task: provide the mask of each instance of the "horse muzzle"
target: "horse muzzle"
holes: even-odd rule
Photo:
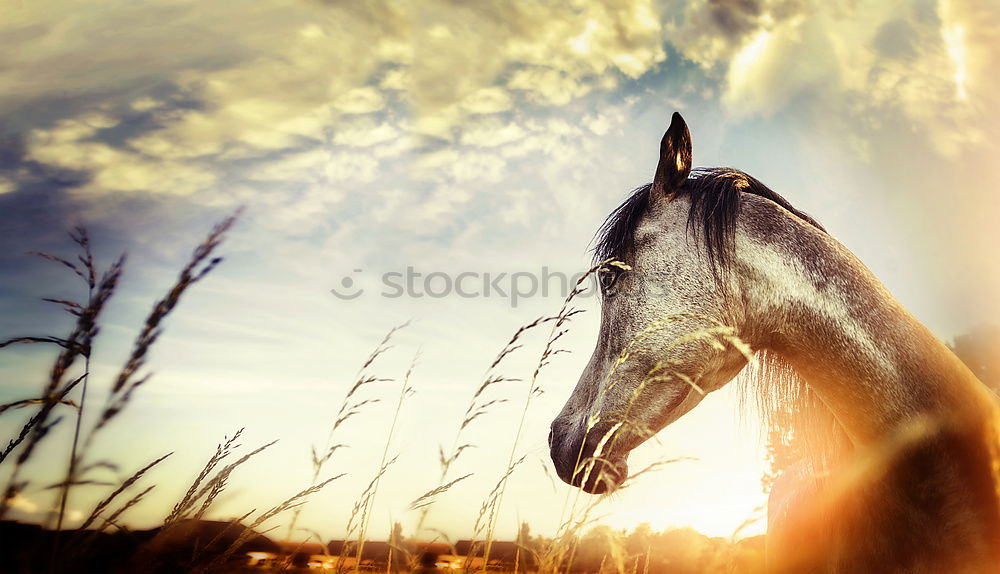
[[[599,423],[588,431],[584,424],[565,425],[558,419],[552,423],[549,438],[550,455],[558,476],[565,482],[581,489],[590,494],[603,494],[617,489],[624,481],[628,475],[626,460],[626,453],[615,448],[614,427],[607,423]]]

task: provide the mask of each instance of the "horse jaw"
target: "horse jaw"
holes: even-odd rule
[[[602,494],[612,492],[621,487],[628,477],[628,457],[635,448],[697,406],[705,396],[691,386],[673,387],[674,393],[660,401],[623,413],[603,413],[592,418],[585,414],[579,416],[564,412],[552,422],[549,438],[550,455],[557,473],[561,480],[590,494]]]

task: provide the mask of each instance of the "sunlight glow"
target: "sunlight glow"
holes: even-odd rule
[[[766,495],[760,491],[758,478],[739,469],[730,480],[720,480],[710,487],[714,493],[710,498],[693,493],[689,501],[674,499],[665,501],[662,492],[663,485],[657,482],[642,487],[645,501],[643,505],[617,507],[602,522],[615,528],[630,529],[641,523],[649,524],[656,531],[688,527],[708,536],[726,537],[759,535],[766,533]]]
[[[585,30],[579,35],[568,40],[568,44],[573,51],[581,55],[586,54],[590,51],[590,47],[595,33],[598,29],[598,23],[593,20],[588,20]]]
[[[942,29],[942,36],[946,46],[948,54],[954,66],[954,73],[953,78],[955,83],[956,97],[959,101],[964,101],[968,99],[967,84],[965,33],[963,25],[955,25]]]
[[[767,49],[769,41],[772,35],[770,31],[766,29],[761,29],[750,42],[743,46],[733,60],[730,67],[730,82],[734,85],[744,85],[746,77],[749,77],[749,71],[764,55]]]

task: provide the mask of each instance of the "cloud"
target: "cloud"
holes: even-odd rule
[[[989,71],[1000,64],[1000,54],[996,47],[1000,38],[1000,7],[972,2],[939,2],[936,12],[927,14],[914,4],[906,21],[891,20],[880,25],[871,36],[871,42],[879,51],[880,58],[861,59],[861,53],[847,53],[844,58],[863,63],[859,71],[851,75],[846,89],[855,97],[859,109],[869,117],[893,113],[900,115],[913,124],[939,154],[951,158],[984,142],[988,127],[1000,120],[996,110],[1000,99],[1000,85]]]
[[[248,170],[259,179],[261,172],[279,171],[289,152],[307,173],[322,173],[341,147],[373,146],[393,138],[397,131],[388,120],[369,130],[372,121],[357,118],[382,113],[394,91],[377,87],[383,73],[405,56],[402,20],[390,3],[365,3],[363,11],[350,6],[291,2],[266,2],[252,8],[242,5],[238,16],[229,8],[162,3],[138,9],[122,4],[120,10],[53,18],[50,12],[26,8],[0,32],[16,40],[20,49],[6,52],[0,83],[22,103],[31,97],[43,100],[68,92],[103,94],[96,104],[81,96],[72,100],[76,111],[30,130],[26,139],[26,161],[85,175],[76,193],[150,193],[215,198],[214,189],[239,185]],[[336,173],[370,173],[350,161]],[[163,84],[183,98],[162,98]],[[327,152],[300,153],[310,148]],[[303,167],[306,158],[317,162]]]
[[[706,68],[711,68],[722,62],[728,62],[747,45],[753,42],[761,30],[798,17],[804,8],[802,0],[696,0],[695,2],[681,3],[675,7],[685,16],[679,25],[671,25],[670,41],[683,56]]]
[[[933,5],[918,0],[900,6],[871,3],[835,2],[807,6],[798,2],[765,0],[733,1],[705,0],[688,5],[684,20],[671,35],[671,41],[683,55],[708,69],[724,69],[722,104],[733,117],[770,116],[798,101],[808,101],[819,121],[845,116],[858,118],[860,125],[878,126],[888,116],[898,116],[914,125],[941,156],[953,157],[985,140],[984,127],[995,121],[1000,85],[988,71],[1000,64],[997,46],[1000,39],[1000,6],[962,0],[946,0]]]
[[[434,3],[422,6],[419,18],[426,18],[430,24],[414,37],[417,54],[412,92],[418,118],[418,131],[450,140],[450,130],[459,128],[467,114],[502,111],[510,107],[510,102],[528,102],[545,106],[561,106],[595,91],[614,90],[625,79],[637,79],[666,60],[660,16],[653,2],[642,0],[627,1],[607,0],[582,4],[564,2],[527,4],[523,3],[459,4]]]
[[[513,99],[510,93],[499,87],[495,86],[491,86],[479,90],[471,94],[462,101],[462,105],[466,111],[472,114],[494,114],[510,110],[513,104]]]
[[[399,217],[404,234],[426,228],[461,234],[483,205],[497,213],[527,213],[518,191],[542,184],[560,193],[588,171],[573,167],[604,141],[635,127],[636,102],[716,113],[719,105],[736,122],[804,109],[817,126],[839,126],[847,146],[870,158],[882,126],[913,124],[938,153],[951,157],[983,141],[997,90],[987,71],[995,63],[996,17],[990,10],[955,0],[934,5],[915,1],[901,11],[879,5],[836,3],[820,6],[794,0],[703,0],[660,8],[650,0],[590,2],[455,4],[439,0],[421,4],[376,3],[267,2],[234,16],[233,8],[186,5],[160,6],[84,18],[75,14],[63,23],[37,11],[5,32],[25,51],[7,55],[0,86],[26,82],[30,66],[57,65],[59,57],[76,63],[81,75],[103,75],[77,53],[95,52],[97,61],[120,71],[104,87],[68,73],[64,82],[43,74],[30,85],[40,102],[54,100],[66,88],[80,95],[64,111],[41,114],[23,134],[23,159],[2,175],[0,190],[15,194],[28,172],[60,174],[81,202],[109,195],[160,196],[208,206],[265,205],[273,228],[299,234],[347,225],[349,219]],[[174,54],[156,56],[137,46],[134,60],[121,58],[148,17],[165,21],[149,40]],[[391,208],[374,208],[372,190],[406,197]],[[538,204],[538,209],[584,209],[575,200]],[[87,46],[100,32],[111,36],[108,46]]]
[[[6,194],[11,192],[15,190],[17,186],[14,179],[6,176],[0,175],[0,195]]]
[[[333,107],[342,112],[350,114],[369,114],[383,109],[385,105],[385,97],[375,88],[371,86],[365,86],[354,88],[348,91],[336,98],[333,103]]]
[[[392,190],[409,187],[422,199],[412,210],[392,210],[427,225],[443,225],[472,193],[485,193],[508,177],[513,163],[573,161],[581,132],[572,120],[538,121],[532,117],[595,94],[608,93],[660,66],[666,59],[659,14],[652,0],[609,0],[591,3],[520,4],[391,3],[265,2],[239,8],[158,3],[141,10],[121,2],[116,12],[77,14],[57,20],[45,11],[28,9],[1,31],[18,43],[18,54],[7,54],[0,83],[28,99],[47,101],[68,90],[77,94],[71,107],[38,119],[25,133],[24,162],[73,175],[72,193],[82,198],[119,194],[176,197],[204,205],[267,204],[275,220],[303,222],[347,200],[354,210],[366,203],[360,190],[374,185]],[[588,135],[604,134],[615,125],[606,116],[587,117]],[[18,176],[14,173],[2,189],[18,189]],[[450,150],[435,151],[435,142],[449,142]],[[158,23],[153,32],[143,33],[150,20]]]
[[[89,174],[90,179],[82,189],[98,189],[105,192],[127,192],[140,191],[184,195],[208,188],[217,181],[211,170],[192,162],[184,162],[169,156],[154,159],[126,149],[122,149],[96,139],[100,131],[116,127],[117,121],[104,115],[89,114],[75,119],[61,121],[51,128],[31,131],[28,140],[27,159],[52,167]]]

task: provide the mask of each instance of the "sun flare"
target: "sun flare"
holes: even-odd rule
[[[964,101],[968,99],[966,58],[967,58],[965,39],[965,28],[961,25],[954,25],[942,29],[942,35],[947,51],[949,57],[954,67],[953,79],[955,86],[955,95],[957,100]]]

